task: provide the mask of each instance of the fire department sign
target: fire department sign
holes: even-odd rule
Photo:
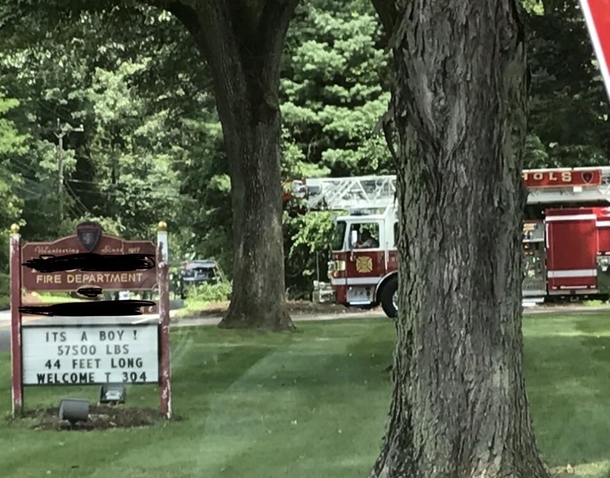
[[[119,290],[151,290],[157,286],[156,268],[145,270],[121,272],[90,272],[78,270],[49,273],[42,273],[26,266],[23,270],[23,287],[28,290],[59,291],[73,291],[83,287],[99,287],[106,291]],[[144,254],[155,255],[156,251],[155,245],[150,241],[129,241],[116,237],[103,234],[101,226],[95,223],[81,223],[78,227],[75,235],[66,237],[53,242],[43,243],[28,242],[22,248],[22,262],[38,259],[46,256],[58,256],[85,253],[112,254],[116,255],[133,254]]]
[[[12,417],[23,416],[24,400],[24,386],[116,384],[158,384],[160,411],[171,419],[170,318],[168,235],[166,222],[159,222],[156,244],[151,241],[128,241],[118,237],[105,235],[101,226],[93,222],[85,222],[78,225],[74,234],[54,241],[22,244],[19,226],[12,225],[10,239],[11,369]],[[74,291],[91,300],[108,290],[159,290],[158,317],[135,322],[104,321],[104,317],[139,315],[148,303],[157,308],[156,302],[129,300],[99,300],[24,306],[21,293],[23,288],[33,291]],[[28,313],[51,317],[43,324],[24,324],[23,316]],[[77,323],[55,322],[54,317],[81,317]]]
[[[356,258],[356,271],[359,273],[368,273],[372,271],[373,269],[373,264],[372,257],[368,256],[361,256]]]

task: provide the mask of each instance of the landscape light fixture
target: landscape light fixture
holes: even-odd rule
[[[126,400],[126,387],[121,384],[105,384],[100,387],[99,404],[124,404]]]
[[[89,418],[89,401],[85,399],[80,399],[66,398],[61,400],[59,407],[59,420],[67,420],[73,425],[77,422],[86,422]]]

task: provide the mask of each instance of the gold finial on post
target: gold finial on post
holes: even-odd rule
[[[20,229],[20,226],[17,224],[12,224],[10,230],[12,235],[13,234],[18,234]]]
[[[167,226],[166,222],[162,221],[158,223],[158,231],[162,232],[163,231],[167,231]]]

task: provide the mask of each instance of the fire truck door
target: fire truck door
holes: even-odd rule
[[[347,255],[346,270],[347,302],[351,305],[369,305],[375,302],[375,289],[385,267],[385,252],[380,234],[382,230],[380,222],[364,221],[360,223],[352,223],[349,232],[350,251]]]
[[[597,286],[597,257],[598,241],[596,223],[596,217],[590,209],[579,209],[547,210],[546,219],[548,259],[547,263],[548,275],[549,293],[555,295],[592,293]]]
[[[545,262],[545,250],[544,223],[541,221],[526,221],[524,224],[523,238],[524,258],[524,277],[522,285],[522,291],[523,297],[544,297],[547,293],[547,282]]]
[[[597,265],[597,286],[600,294],[610,294],[610,208],[601,208],[597,210],[598,217],[597,220],[598,244]]]

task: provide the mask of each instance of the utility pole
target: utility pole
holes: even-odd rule
[[[66,123],[62,127],[59,117],[57,120],[57,126],[58,132],[55,134],[58,139],[57,161],[58,163],[58,188],[59,210],[59,218],[61,222],[63,219],[63,186],[64,182],[63,169],[63,137],[70,132],[83,132],[84,128],[82,124],[77,128],[72,127],[70,124]]]

